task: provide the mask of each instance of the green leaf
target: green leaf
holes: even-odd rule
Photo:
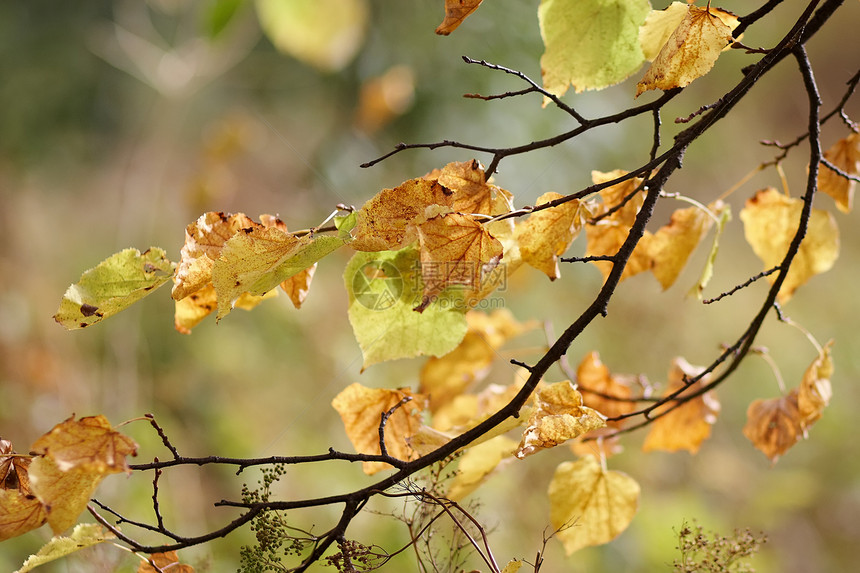
[[[210,0],[203,9],[203,20],[202,25],[206,37],[210,40],[216,39],[229,25],[232,22],[239,10],[245,2],[245,0]]]
[[[26,573],[43,564],[59,559],[77,551],[116,538],[113,534],[107,531],[97,524],[91,523],[87,524],[78,524],[74,529],[71,535],[67,537],[54,537],[38,550],[36,554],[31,555],[15,573]]]
[[[541,66],[544,86],[547,91],[559,96],[563,95],[572,83],[577,93],[587,90],[599,90],[622,81],[638,70],[644,60],[639,38],[639,28],[649,14],[651,4],[646,0],[542,0],[538,13],[541,32],[546,50],[541,59]]]
[[[731,210],[729,205],[721,205],[718,210],[718,223],[711,249],[700,277],[696,284],[692,287],[688,294],[694,294],[700,301],[703,297],[703,293],[704,289],[710,281],[713,275],[713,270],[715,262],[719,249],[719,241],[726,224],[731,220]]]
[[[421,278],[418,250],[412,246],[397,251],[357,252],[345,268],[344,278],[349,297],[348,315],[356,338],[363,352],[365,367],[388,360],[426,355],[441,356],[453,350],[465,336],[467,325],[464,313],[468,309],[462,297],[443,295],[420,313],[414,310],[422,301],[423,285]]]
[[[275,288],[285,280],[306,269],[347,242],[344,238],[306,235],[299,237],[275,227],[261,227],[246,230],[235,234],[225,243],[220,256],[215,262],[212,272],[212,280],[217,294],[218,310],[217,316],[219,320],[230,312],[235,301],[244,293],[261,296]]]
[[[367,0],[257,0],[256,5],[258,17],[263,31],[277,49],[322,71],[331,72],[340,70],[352,60],[364,41],[369,15]]]
[[[168,260],[163,249],[153,247],[141,254],[137,249],[129,248],[110,256],[95,267],[83,273],[79,281],[68,288],[54,317],[56,321],[68,330],[85,328],[119,312],[151,293],[170,279],[174,271],[175,264]]]
[[[353,211],[345,216],[338,216],[334,217],[334,224],[338,231],[338,237],[345,239],[351,239],[350,231],[357,225],[357,212]]]

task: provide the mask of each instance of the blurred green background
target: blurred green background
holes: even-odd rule
[[[236,311],[216,326],[210,317],[187,337],[172,330],[172,301],[166,288],[96,328],[68,333],[51,320],[64,289],[84,271],[123,247],[162,246],[177,260],[185,226],[205,210],[278,214],[293,230],[318,225],[340,203],[360,205],[376,192],[471,154],[451,149],[405,151],[368,170],[358,167],[398,144],[449,139],[490,146],[519,145],[573,128],[570,119],[533,96],[490,102],[462,98],[462,93],[499,93],[524,87],[515,77],[462,63],[461,55],[503,64],[539,79],[542,48],[534,2],[488,1],[448,38],[432,33],[443,16],[442,0],[338,2],[327,10],[347,22],[336,38],[355,36],[355,54],[342,44],[328,69],[279,51],[261,30],[256,3],[239,0],[135,0],[80,3],[14,0],[0,3],[0,434],[23,453],[36,438],[69,415],[105,414],[114,424],[151,412],[183,454],[248,457],[321,453],[329,447],[352,451],[329,401],[353,381],[376,387],[416,386],[421,359],[382,364],[360,374],[361,356],[348,323],[341,273],[350,253],[336,253],[322,262],[305,306],[297,312],[283,295],[249,313]],[[858,240],[856,214],[836,214],[842,235],[842,256],[833,270],[810,281],[784,310],[823,342],[835,338],[834,399],[806,441],[796,444],[774,467],[741,434],[749,401],[779,395],[766,362],[752,357],[718,391],[723,408],[711,438],[697,455],[638,452],[645,433],[625,436],[624,453],[609,460],[609,467],[627,472],[643,485],[639,515],[616,542],[565,557],[559,543],[548,543],[546,571],[670,571],[677,531],[685,518],[724,533],[747,526],[770,537],[755,564],[762,572],[839,572],[853,569],[860,532],[860,446],[851,433],[860,399],[860,337],[856,336]],[[643,274],[621,284],[606,319],[594,323],[567,354],[573,364],[595,348],[613,372],[642,374],[659,384],[675,355],[705,365],[744,330],[766,289],[759,283],[718,304],[706,306],[684,296],[705,263],[703,246],[674,287],[662,294],[654,278]],[[692,147],[669,188],[707,203],[775,154],[758,140],[792,140],[805,129],[806,98],[795,63],[787,60],[760,82],[737,110]],[[602,129],[559,147],[505,160],[495,183],[513,192],[520,207],[546,191],[573,192],[589,184],[591,170],[632,169],[645,161],[650,145],[650,117]],[[556,465],[573,457],[564,447],[509,465],[477,493],[498,561],[533,557],[549,524],[546,489]],[[233,519],[235,511],[211,507],[219,499],[238,499],[241,484],[259,479],[251,470],[238,478],[225,468],[183,468],[164,474],[160,499],[168,524],[188,536],[204,533]],[[591,266],[564,266],[562,279],[551,284],[538,271],[522,270],[509,283],[504,304],[519,318],[549,319],[559,332],[587,306],[601,281]],[[829,112],[858,66],[856,26],[860,5],[851,1],[807,47]],[[775,170],[761,172],[729,198],[734,213],[706,296],[714,296],[762,270],[745,241],[737,212],[758,188],[781,185]],[[666,111],[664,142],[680,129],[671,122],[718,98],[740,78],[739,69],[759,58],[734,51],[723,55],[712,73],[691,85]],[[289,468],[275,495],[293,500],[341,492],[372,482],[357,466],[330,465]],[[758,340],[774,357],[789,387],[796,385],[816,352],[800,332],[770,320]],[[133,519],[152,520],[150,474],[110,477],[99,489],[98,498]],[[232,571],[238,567],[238,547],[253,540],[248,530],[179,554],[201,571]],[[104,545],[48,567],[44,571],[134,571],[137,560],[113,546]],[[566,97],[589,118],[631,107],[636,77],[612,89]],[[407,541],[405,528],[392,518],[370,514],[357,521],[348,536],[393,550]],[[750,29],[743,41],[749,46],[772,46],[806,3],[787,0],[768,23]],[[51,536],[46,527],[2,544],[0,570],[12,571]],[[378,117],[359,105],[363,88],[393,68],[384,90],[392,113]],[[140,460],[168,454],[145,421],[123,428],[141,444]],[[807,153],[801,146],[784,163],[789,188],[797,196],[803,191]],[[536,331],[513,342],[503,355],[532,361],[547,340]],[[299,526],[325,531],[335,513],[317,509],[289,516]],[[825,147],[848,134],[835,120],[824,129]],[[487,381],[508,384],[513,373],[502,363]],[[406,553],[385,570],[414,570],[414,561]],[[750,3],[736,0],[721,5],[742,15]],[[654,221],[655,228],[667,222],[672,203]],[[364,25],[347,4],[366,10]],[[151,542],[147,536],[126,525],[125,532]],[[847,108],[860,119],[856,97]],[[828,196],[817,205],[835,212]],[[583,252],[582,237],[571,250]]]

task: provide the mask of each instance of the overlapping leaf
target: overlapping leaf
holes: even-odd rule
[[[68,330],[84,328],[101,321],[123,310],[148,295],[169,280],[174,271],[174,264],[167,259],[165,251],[159,248],[153,247],[142,253],[136,249],[126,249],[115,254],[83,273],[79,281],[68,288],[53,319]]]
[[[626,529],[637,512],[640,488],[637,482],[622,472],[603,469],[593,456],[587,456],[575,462],[564,462],[558,466],[549,487],[550,519],[553,527],[559,530],[555,535],[563,544],[568,555],[582,548],[607,543],[615,538]]]
[[[422,302],[414,308],[420,312],[427,308],[443,290],[451,286],[458,286],[464,288],[464,298],[476,300],[482,287],[483,277],[491,272],[501,259],[503,252],[502,244],[490,234],[486,227],[472,216],[459,213],[447,213],[430,218],[417,226],[423,287]]]
[[[803,200],[788,197],[772,188],[766,188],[747,201],[739,216],[743,222],[746,239],[763,263],[766,270],[781,264],[797,231],[803,207]],[[787,302],[798,287],[814,276],[830,269],[839,255],[839,233],[834,217],[827,211],[812,208],[806,235],[801,244],[779,293],[778,300],[782,303]],[[767,278],[772,283],[777,275],[771,274]]]
[[[523,261],[543,272],[553,281],[560,276],[558,262],[558,257],[565,253],[570,245],[577,236],[588,215],[587,207],[578,200],[574,200],[533,213],[524,221],[516,226],[515,234]],[[561,194],[550,192],[540,196],[536,202],[538,206],[563,197]]]
[[[856,182],[837,173],[825,165],[821,164],[817,180],[819,190],[833,197],[839,210],[846,213],[851,212],[853,205],[853,198]],[[857,176],[860,172],[860,134],[854,133],[838,141],[824,153],[824,158],[848,175]]]
[[[674,2],[662,10],[652,10],[639,30],[640,43],[645,59],[652,62],[658,55],[673,33],[681,24],[687,16],[689,4],[685,2]]]
[[[832,389],[830,379],[833,372],[833,365],[830,350],[831,342],[824,346],[821,353],[806,370],[799,386],[797,399],[799,412],[802,418],[801,423],[804,428],[808,428],[821,417],[823,409],[828,405],[832,395]]]
[[[522,459],[543,449],[547,449],[606,425],[604,417],[598,412],[583,405],[582,396],[568,380],[538,389],[534,395],[535,407],[531,414],[515,456]]]
[[[349,296],[348,316],[364,358],[364,367],[383,361],[427,355],[440,356],[452,351],[462,340],[467,330],[463,304],[432,304],[421,313],[414,312],[414,308],[422,302],[423,290],[417,248],[407,248],[399,251],[369,252],[357,252],[347,265],[343,275]]]
[[[668,38],[642,79],[637,86],[637,96],[646,91],[656,89],[667,90],[686,86],[694,80],[704,75],[711,70],[723,49],[733,42],[732,31],[739,23],[737,17],[730,13],[709,6],[704,8],[689,5],[685,17]],[[673,21],[676,16],[676,7],[670,14],[657,21],[661,27]],[[649,43],[653,41],[653,36],[662,36],[664,32],[649,32]],[[653,44],[648,49],[652,54]]]
[[[684,449],[693,454],[697,452],[703,441],[708,438],[720,410],[720,404],[713,391],[709,391],[688,401],[657,418],[650,426],[650,430],[643,445],[643,451],[659,450],[672,452]],[[686,394],[693,394],[701,390],[710,378],[708,374],[692,384],[686,384],[686,379],[698,376],[705,369],[691,365],[682,358],[675,358],[669,371],[667,388],[665,395],[667,396],[682,388],[688,388],[677,397],[682,400]],[[664,406],[654,413],[659,413],[671,406]]]
[[[652,272],[660,283],[664,290],[669,288],[675,281],[687,262],[692,253],[713,225],[713,218],[699,207],[694,206],[674,211],[668,224],[659,229],[649,241],[648,250],[653,261]]]
[[[583,394],[586,405],[598,411],[608,418],[612,418],[625,415],[635,410],[635,403],[631,400],[632,394],[630,386],[617,377],[611,375],[609,369],[600,359],[599,355],[595,350],[585,356],[577,368],[577,379],[578,387]],[[606,422],[611,425],[618,425],[618,422]],[[614,399],[606,398],[611,395]]]
[[[644,59],[639,41],[639,28],[649,13],[650,5],[647,0],[542,0],[538,12],[541,33],[546,50],[540,60],[544,87],[549,92],[559,96],[564,94],[571,84],[578,93],[586,90],[601,89],[620,82],[635,72],[641,65]]]
[[[76,420],[72,417],[57,425],[33,444],[30,450],[35,454],[49,457],[56,463],[59,470],[64,472],[73,469],[103,475],[122,472],[130,473],[125,457],[136,455],[137,445],[134,441],[115,430],[104,416],[90,416]]]
[[[452,32],[471,14],[479,7],[483,0],[445,0],[445,16],[443,22],[436,28],[435,33],[439,35],[448,35]]]
[[[167,552],[161,552],[150,555],[147,561],[143,561],[138,568],[136,573],[157,573],[161,572],[168,573],[194,573],[194,568],[187,564],[182,564],[179,559],[176,551],[169,551]]]
[[[417,432],[422,422],[418,415],[426,406],[426,399],[421,395],[415,395],[408,389],[394,390],[369,388],[355,382],[343,390],[332,400],[332,405],[341,417],[347,434],[357,452],[367,454],[380,454],[379,429],[382,416],[406,397],[411,397],[411,400],[398,407],[388,419],[385,426],[385,445],[389,455],[398,459],[407,460],[415,456],[405,440]],[[363,462],[363,471],[369,475],[389,468],[389,465],[382,462]]]
[[[442,405],[446,404],[478,382],[488,373],[491,365],[496,358],[498,349],[508,340],[535,326],[535,322],[519,323],[507,309],[499,309],[489,314],[470,310],[466,315],[468,330],[460,344],[445,356],[429,358],[421,370],[419,391],[429,397],[431,411],[436,412]]]

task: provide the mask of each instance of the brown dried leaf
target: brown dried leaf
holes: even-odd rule
[[[422,311],[433,301],[434,297],[450,286],[455,285],[465,287],[465,299],[473,298],[476,293],[480,291],[483,277],[497,265],[503,254],[502,244],[478,221],[470,215],[458,213],[436,215],[417,226],[420,254],[422,282],[424,286],[421,304],[415,310]]]
[[[543,449],[547,449],[606,425],[604,418],[599,412],[583,405],[582,396],[569,381],[547,385],[534,393],[535,407],[530,417],[519,446],[515,454],[517,458],[522,459]]]
[[[825,165],[821,163],[817,181],[819,189],[836,200],[837,209],[847,214],[852,210],[853,198],[856,182],[842,176]],[[860,175],[860,134],[854,133],[838,141],[824,153],[824,158],[849,175]]]
[[[424,176],[424,179],[434,180],[453,192],[451,207],[453,211],[461,213],[495,215],[500,213],[494,211],[494,207],[497,197],[502,196],[508,192],[490,183],[486,182],[484,169],[477,160],[473,159],[469,161],[449,163],[440,170],[436,170]]]
[[[215,262],[219,258],[223,247],[227,240],[240,230],[261,226],[242,213],[234,214],[227,214],[219,212],[207,212],[187,226],[185,244],[181,251],[181,258],[175,274],[172,295],[175,300],[181,300],[187,296],[211,284],[211,275]]]
[[[344,424],[346,433],[358,453],[369,454],[380,454],[378,430],[382,415],[407,396],[413,398],[401,406],[389,417],[385,426],[385,443],[388,454],[397,459],[407,460],[415,456],[405,440],[417,432],[421,424],[419,413],[426,408],[426,398],[405,388],[396,390],[369,388],[355,382],[343,390],[332,400],[332,405],[339,414]],[[363,462],[363,470],[368,476],[391,467],[387,464],[380,462]]]
[[[670,36],[637,86],[636,97],[647,90],[658,89],[667,90],[687,86],[694,80],[706,74],[714,65],[722,50],[733,42],[732,31],[739,23],[737,17],[730,13],[712,7],[702,8],[690,6],[684,19]]]
[[[47,515],[42,504],[36,496],[23,493],[16,489],[0,489],[0,542],[26,533],[42,526],[47,521]]]
[[[747,409],[747,422],[743,429],[744,435],[752,442],[754,446],[766,455],[773,463],[805,434],[802,424],[803,417],[798,409],[798,395],[797,390],[793,390],[786,396],[770,399],[753,401]]]
[[[766,188],[747,201],[739,216],[744,224],[745,237],[755,253],[763,262],[766,270],[781,264],[797,231],[803,205],[803,200],[787,197],[773,188]],[[814,276],[830,269],[838,257],[839,249],[839,234],[835,219],[831,213],[818,209],[812,209],[806,235],[800,246],[778,296],[778,301],[783,304],[790,299],[796,289]],[[772,284],[777,275],[772,274],[766,277]]]
[[[601,362],[599,355],[596,351],[592,351],[584,357],[577,369],[577,384],[580,391],[584,396],[584,400],[586,405],[600,412],[609,419],[631,413],[635,408],[635,403],[629,400],[632,396],[632,392],[629,386],[618,378],[612,376],[607,366]],[[610,422],[606,423],[612,426],[620,426],[621,422]],[[611,399],[603,396],[611,396],[619,399]]]
[[[27,474],[27,469],[31,461],[29,457],[17,455],[12,446],[12,443],[6,440],[0,439],[0,490],[16,490],[26,495],[29,493],[29,482]]]
[[[659,450],[672,452],[684,449],[692,454],[696,454],[702,442],[710,436],[711,428],[716,421],[720,408],[720,404],[714,392],[708,391],[661,416],[654,421],[643,445],[643,451]],[[693,378],[702,372],[704,368],[691,365],[681,357],[674,359],[669,374],[666,396],[684,387],[688,387],[685,393],[689,394],[700,390],[711,378],[707,375],[689,386],[685,382],[685,377]],[[655,414],[665,411],[669,406],[656,409]],[[678,398],[683,399],[684,392]]]
[[[448,35],[452,32],[473,12],[479,7],[483,0],[445,0],[445,16],[443,22],[436,28],[435,33],[439,35]]]
[[[33,453],[46,456],[55,461],[60,471],[67,471],[73,469],[104,475],[121,472],[131,473],[126,460],[127,455],[136,456],[137,445],[133,440],[114,430],[106,418],[100,415],[87,417],[75,420],[73,416],[57,425],[35,442],[31,449]]]
[[[142,561],[136,573],[156,573],[160,571],[164,573],[194,573],[193,567],[189,565],[180,563],[176,551],[171,551],[163,553],[155,553],[148,556],[148,561]],[[150,561],[154,563],[158,570],[150,563]]]
[[[560,276],[558,262],[558,257],[566,252],[573,240],[577,237],[587,215],[586,211],[579,200],[573,200],[557,206],[533,213],[524,221],[516,226],[515,231],[522,259],[535,268],[543,272],[553,281]],[[560,193],[549,192],[541,195],[535,205],[541,205],[563,197]]]

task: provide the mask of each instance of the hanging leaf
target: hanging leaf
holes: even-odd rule
[[[101,321],[125,309],[146,296],[167,282],[174,272],[174,264],[167,259],[165,251],[159,248],[153,247],[143,253],[134,248],[126,249],[107,258],[95,267],[84,272],[79,281],[68,288],[53,319],[68,330],[84,328]]]
[[[825,165],[821,163],[817,181],[819,190],[831,196],[836,202],[837,208],[844,213],[848,213],[852,210],[854,193],[856,182],[842,176]],[[824,153],[824,158],[847,174],[855,176],[860,174],[860,134],[854,132],[845,138],[839,140]]]
[[[189,565],[180,563],[176,550],[168,552],[156,553],[148,556],[148,560],[141,563],[137,570],[137,573],[194,573],[194,569]],[[154,562],[155,566],[149,562]]]
[[[582,548],[606,543],[614,539],[627,528],[637,512],[640,488],[637,482],[622,472],[605,470],[591,455],[574,462],[564,462],[558,466],[549,487],[550,519],[553,527],[559,530],[555,535],[563,544],[568,555]]]
[[[131,473],[126,460],[126,456],[136,456],[137,445],[134,441],[115,430],[104,416],[90,416],[76,420],[72,417],[57,425],[37,440],[31,447],[31,451],[35,454],[49,457],[56,463],[59,470],[64,472],[73,469],[105,475],[120,472]]]
[[[700,8],[690,5],[686,16],[670,36],[637,86],[636,97],[646,91],[655,89],[668,90],[689,85],[694,80],[704,75],[711,70],[723,49],[733,42],[732,32],[739,24],[737,17],[730,13],[712,7]]]
[[[41,501],[29,492],[23,492],[17,489],[0,489],[0,542],[19,536],[42,526],[47,521],[47,515]]]
[[[399,251],[367,252],[356,253],[347,265],[343,275],[349,298],[348,317],[364,357],[364,368],[383,361],[427,355],[440,356],[448,353],[462,341],[467,329],[465,314],[466,309],[459,301],[449,299],[450,304],[431,304],[421,314],[412,310],[422,302],[423,290],[417,249],[411,247]]]
[[[639,40],[645,59],[651,62],[655,59],[674,32],[681,24],[687,16],[689,3],[684,2],[674,2],[663,10],[652,10],[639,30]]]
[[[746,201],[745,207],[739,214],[744,224],[745,238],[762,261],[766,270],[781,264],[796,233],[803,208],[803,201],[785,196],[772,187],[757,192],[754,197]],[[790,299],[796,289],[815,275],[830,270],[839,254],[839,232],[833,215],[823,210],[813,209],[810,216],[807,232],[778,295],[778,301],[783,304]],[[771,274],[767,278],[772,284],[777,275]]]
[[[588,215],[587,210],[579,200],[573,200],[557,206],[532,213],[525,221],[516,225],[515,232],[522,260],[543,272],[553,281],[560,276],[558,257],[565,253],[578,234]],[[549,192],[540,196],[536,202],[538,206],[563,197],[561,194]]]
[[[445,16],[443,22],[436,28],[435,33],[439,35],[448,35],[452,32],[471,14],[479,7],[483,0],[445,0]]]
[[[622,81],[638,70],[644,59],[639,41],[639,28],[649,13],[650,5],[647,0],[542,0],[538,10],[539,23],[545,51],[541,58],[541,66],[544,88],[551,93],[561,97],[572,84],[577,93],[587,90],[599,90]]]
[[[719,241],[727,223],[731,220],[731,210],[729,205],[721,203],[723,201],[718,201],[709,207],[712,211],[716,211],[718,218],[718,222],[712,245],[704,267],[698,281],[691,289],[689,295],[695,295],[700,301],[703,297],[703,293],[704,289],[709,283],[713,275],[713,269],[719,249]]]
[[[543,449],[547,449],[606,425],[604,417],[598,412],[583,405],[582,396],[569,381],[548,385],[534,393],[535,409],[531,414],[519,446],[515,454],[517,458],[522,459]]]
[[[413,398],[399,407],[388,419],[385,428],[385,443],[388,454],[397,459],[408,460],[416,457],[405,441],[417,432],[421,422],[419,415],[422,410],[426,408],[426,398],[421,395],[413,395],[409,389],[394,390],[369,388],[355,382],[343,390],[332,400],[332,405],[341,417],[348,437],[358,453],[371,454],[380,454],[379,439],[379,427],[382,415],[406,397]],[[392,467],[382,462],[363,462],[362,466],[365,473],[370,475]]]
[[[820,418],[823,410],[829,403],[832,396],[832,391],[830,379],[833,372],[833,365],[830,350],[833,341],[824,346],[821,353],[807,369],[797,391],[797,403],[798,411],[801,417],[801,424],[805,430]]]
[[[803,418],[798,408],[797,390],[792,390],[788,395],[777,398],[753,401],[747,409],[747,421],[743,429],[743,434],[752,442],[754,446],[768,457],[774,463],[805,434],[801,423]]]
[[[714,392],[708,391],[659,417],[650,426],[650,430],[643,445],[643,451],[659,450],[672,452],[684,449],[694,455],[704,441],[710,436],[712,426],[716,421],[720,408],[720,404]],[[710,376],[706,375],[693,384],[687,384],[685,379],[697,377],[705,368],[690,365],[684,358],[675,358],[669,371],[667,388],[664,395],[667,396],[684,387],[688,389],[678,397],[683,399],[684,395],[695,393],[708,383]],[[665,410],[668,406],[656,409],[655,415]]]

